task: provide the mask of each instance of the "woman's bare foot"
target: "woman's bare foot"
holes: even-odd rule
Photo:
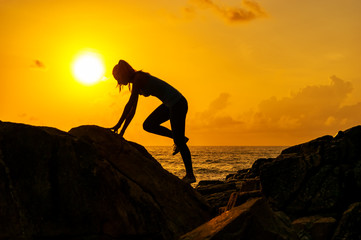
[[[196,182],[196,178],[195,177],[192,173],[192,175],[188,175],[188,173],[186,176],[182,178],[182,182],[183,181],[186,183],[190,184]]]

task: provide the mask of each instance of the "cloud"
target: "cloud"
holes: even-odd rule
[[[230,99],[230,94],[226,93],[221,93],[216,99],[211,102],[207,110],[201,113],[202,117],[204,118],[208,118],[215,115],[219,112],[223,110],[229,106],[230,104],[229,97]]]
[[[37,60],[33,60],[33,62],[31,66],[33,68],[44,69],[46,68],[44,63],[42,61],[35,59]]]
[[[278,100],[275,96],[260,103],[257,111],[247,116],[245,116],[249,131],[259,131],[263,132],[272,131],[287,132],[288,134],[303,135],[305,136],[313,133],[320,134],[326,132],[330,133],[360,124],[361,120],[361,115],[357,113],[361,112],[361,102],[351,105],[344,106],[344,102],[352,91],[353,87],[351,83],[343,80],[335,76],[331,76],[331,83],[328,85],[308,86],[289,96]]]
[[[210,144],[267,145],[292,145],[307,141],[328,134],[335,134],[339,131],[361,124],[361,102],[345,105],[345,102],[352,93],[353,89],[352,83],[335,76],[331,76],[329,84],[315,85],[310,85],[300,89],[289,96],[281,98],[273,97],[263,100],[258,106],[257,110],[251,110],[247,112],[238,112],[232,108],[231,94],[226,93],[222,93],[211,102],[206,110],[189,116],[189,123],[188,127],[197,138]]]
[[[238,112],[232,108],[231,95],[227,93],[222,93],[210,103],[208,108],[205,111],[194,114],[189,117],[189,127],[196,137],[205,141],[209,141],[209,144],[216,144],[263,145],[292,145],[307,141],[328,134],[335,134],[339,131],[361,124],[361,102],[345,105],[345,102],[352,93],[353,89],[352,83],[335,76],[331,76],[329,84],[315,85],[310,85],[302,88],[287,97],[280,98],[272,97],[261,101],[256,110],[245,112]]]
[[[216,129],[220,129],[231,128],[238,125],[242,124],[242,122],[235,119],[226,112],[227,107],[231,105],[230,98],[230,94],[226,93],[221,93],[216,99],[211,102],[209,106],[205,111],[196,113],[191,120],[193,129],[211,129],[209,130]]]
[[[36,117],[29,115],[26,113],[21,113],[23,114],[19,114],[18,116],[21,120],[22,118],[22,122],[35,124],[39,122],[39,119]]]
[[[191,2],[196,3],[198,7],[209,8],[213,10],[226,20],[233,23],[238,22],[244,22],[256,19],[256,18],[265,17],[268,15],[257,2],[249,0],[242,0],[242,7],[228,7],[222,6],[216,3],[211,0],[192,0]],[[194,8],[187,7],[187,12],[194,12]]]

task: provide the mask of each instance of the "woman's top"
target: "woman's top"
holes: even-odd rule
[[[181,93],[173,87],[164,81],[153,76],[149,74],[146,75],[148,75],[147,80],[143,86],[139,89],[139,94],[140,94],[147,97],[147,96],[151,95],[156,97],[162,101],[166,106],[170,108],[172,107],[183,97]]]

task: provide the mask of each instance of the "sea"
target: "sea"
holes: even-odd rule
[[[260,158],[276,158],[287,146],[189,146],[192,155],[193,169],[197,179],[196,183],[191,185],[196,185],[199,181],[206,180],[225,180],[227,175],[236,173],[238,170],[250,168],[255,161]],[[151,155],[161,164],[163,168],[180,178],[182,178],[185,174],[184,165],[180,154],[173,156],[172,153],[172,146],[147,146],[146,148]]]

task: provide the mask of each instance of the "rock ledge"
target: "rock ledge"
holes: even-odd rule
[[[194,189],[162,168],[160,164],[140,145],[126,141],[109,130],[96,126],[83,126],[73,129],[67,133],[54,128],[32,126],[6,122],[0,122],[0,239],[142,239],[175,239],[210,219],[210,210],[208,205]]]

